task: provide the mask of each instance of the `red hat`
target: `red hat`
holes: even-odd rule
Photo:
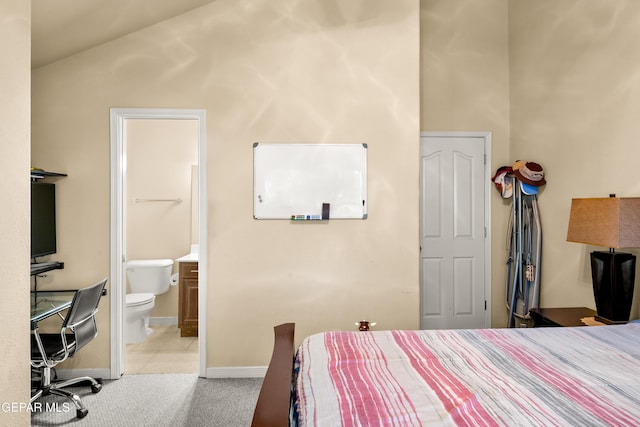
[[[511,198],[513,188],[512,183],[513,178],[509,175],[513,172],[511,167],[507,166],[503,166],[498,168],[495,174],[492,178],[492,182],[494,182],[498,190],[503,198]]]

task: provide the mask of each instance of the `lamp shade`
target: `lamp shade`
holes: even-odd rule
[[[640,247],[640,198],[623,198],[610,197],[606,198],[578,198],[572,200],[567,237],[567,241],[614,248],[633,248]]]

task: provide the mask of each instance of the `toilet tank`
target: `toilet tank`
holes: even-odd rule
[[[173,259],[151,259],[147,260],[131,260],[126,263],[126,271],[129,284],[130,293],[152,293],[156,295],[164,293],[169,290],[173,263]]]

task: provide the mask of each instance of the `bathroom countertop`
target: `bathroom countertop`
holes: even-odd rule
[[[197,244],[191,244],[191,252],[188,254],[177,259],[176,258],[176,262],[198,262],[199,260],[199,245]]]
[[[177,259],[176,258],[176,262],[198,262],[199,260],[198,253],[191,253]]]

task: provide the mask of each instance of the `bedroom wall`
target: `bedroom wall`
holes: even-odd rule
[[[640,177],[637,164],[640,153],[638,115],[640,108],[640,58],[637,47],[640,31],[637,21],[640,14],[640,2],[633,0],[612,0],[605,2],[594,0],[559,1],[555,0],[510,0],[510,9],[511,129],[511,150],[514,157],[536,160],[544,167],[548,182],[539,195],[543,235],[543,267],[541,281],[541,304],[548,307],[583,306],[594,308],[588,253],[605,248],[566,242],[571,197],[606,197],[611,193],[624,197],[640,197]],[[631,318],[637,318],[640,301],[640,288],[637,284]],[[638,255],[638,249],[627,250]]]
[[[418,328],[418,268],[419,4],[417,0],[385,1],[381,0],[299,1],[289,0],[219,0],[194,11],[107,44],[33,71],[33,154],[41,165],[69,173],[61,182],[61,257],[69,267],[57,273],[53,286],[82,285],[88,278],[109,273],[109,161],[109,107],[205,108],[207,112],[207,148],[209,231],[208,288],[208,367],[265,366],[272,351],[272,326],[285,321],[296,321],[298,338],[326,329],[355,329],[354,322],[363,318],[376,321],[381,329]],[[252,143],[257,142],[367,142],[369,219],[312,224],[292,224],[287,221],[255,221],[252,216]],[[103,333],[72,362],[74,367],[108,367],[109,333]],[[99,329],[109,331],[107,305],[100,312]]]
[[[28,322],[29,284],[28,267],[30,250],[29,231],[30,193],[27,172],[29,164],[30,79],[30,58],[31,2],[22,0],[0,0],[0,38],[8,42],[0,44],[0,57],[7,59],[0,68],[0,91],[2,98],[0,105],[0,146],[3,154],[0,158],[1,179],[0,186],[4,201],[0,226],[2,241],[0,248],[0,282],[2,286],[2,297],[0,301],[0,312],[3,316],[2,341],[0,356],[3,377],[0,383],[0,402],[2,409],[0,416],[3,425],[28,426],[30,422],[30,413],[25,410],[14,410],[6,405],[28,402],[30,397],[28,363],[30,351],[30,339],[26,326]]]
[[[421,0],[421,57],[420,61],[421,89],[421,115],[421,131],[492,131],[492,171],[513,161],[510,155],[508,40],[508,2],[504,0]],[[495,190],[491,189],[492,213],[492,327],[506,327],[508,314],[505,308],[505,244],[509,207]]]
[[[297,336],[342,325],[350,329],[353,311],[366,306],[383,309],[372,314],[382,327],[417,327],[417,247],[411,247],[417,225],[417,172],[417,146],[409,142],[421,130],[489,130],[493,132],[493,169],[516,158],[529,158],[543,164],[549,182],[539,197],[544,234],[541,304],[548,307],[594,305],[588,263],[589,246],[565,242],[570,198],[608,195],[637,196],[640,192],[634,161],[640,150],[636,120],[640,74],[634,44],[640,34],[632,19],[640,13],[634,0],[593,1],[513,0],[420,0],[420,91],[415,87],[416,71],[404,65],[390,77],[376,80],[384,72],[367,73],[368,66],[389,67],[418,61],[409,51],[418,49],[412,36],[417,32],[414,1],[388,11],[381,1],[359,14],[360,3],[346,3],[331,11],[317,1],[298,11],[306,20],[290,20],[283,11],[292,2],[232,2],[220,0],[205,8],[33,72],[33,159],[50,169],[71,173],[59,182],[64,200],[63,225],[60,258],[68,262],[66,269],[56,273],[57,285],[79,286],[108,271],[109,176],[108,107],[173,107],[208,108],[210,244],[210,297],[211,328],[223,326],[211,339],[209,366],[265,365],[270,349],[272,324],[304,317]],[[250,143],[265,136],[273,140],[366,138],[377,143],[370,147],[370,201],[378,200],[369,220],[353,225],[330,223],[331,229],[294,229],[294,238],[281,239],[292,227],[254,222],[250,217]],[[503,244],[507,205],[493,192],[493,326],[501,327],[504,280]],[[100,334],[94,349],[79,366],[108,367],[108,334]],[[304,272],[322,270],[327,282],[337,275],[356,282],[367,276],[367,283],[332,288],[308,279]],[[363,39],[374,36],[368,22],[394,36],[378,36],[355,61],[356,27],[366,30]],[[332,73],[323,48],[315,55],[305,46],[323,40],[334,44],[333,56],[343,72]],[[322,255],[322,266],[300,263],[306,245]],[[420,111],[389,112],[384,105],[417,105],[414,93],[420,93]],[[235,359],[231,354],[245,350],[236,336],[241,336],[256,356],[253,360]],[[259,14],[283,19],[285,28],[268,28]],[[100,330],[108,330],[108,309],[100,311]],[[224,357],[217,346],[234,341],[239,342]],[[237,190],[220,188],[233,181],[249,195],[244,199]],[[351,232],[358,250],[346,245],[344,232]],[[273,295],[287,299],[282,305],[269,305]],[[256,18],[256,30],[243,38],[243,29],[253,24]],[[298,289],[309,290],[304,300],[296,300]],[[406,221],[394,206],[408,207]],[[397,277],[409,285],[390,288]],[[637,317],[640,297],[636,294],[633,315]],[[350,102],[333,102],[335,92]],[[358,84],[344,79],[353,71]],[[381,81],[391,84],[394,91],[385,91]],[[386,62],[383,53],[400,55]],[[262,64],[270,72],[257,77]],[[363,95],[375,88],[375,100]],[[300,42],[285,42],[293,33]],[[394,46],[379,46],[381,38]],[[315,70],[305,77],[299,70]]]

